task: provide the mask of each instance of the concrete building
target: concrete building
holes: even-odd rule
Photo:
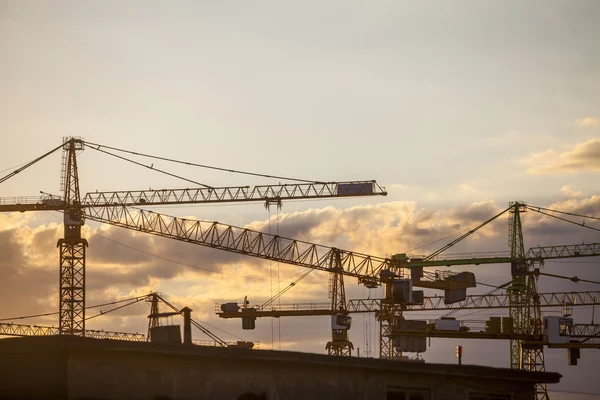
[[[557,383],[561,376],[556,373],[535,373],[479,366],[435,364],[333,356],[293,352],[206,347],[178,344],[140,343],[61,336],[13,338],[0,340],[0,399],[126,399],[130,400],[203,399],[233,400],[242,399],[293,400],[307,399],[382,400],[443,400],[448,399],[481,400],[530,400],[536,382]]]

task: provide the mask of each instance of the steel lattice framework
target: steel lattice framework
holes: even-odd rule
[[[9,336],[53,336],[60,335],[59,328],[55,327],[6,323],[0,323],[0,335]],[[143,342],[147,340],[146,335],[138,333],[128,333],[97,330],[85,330],[85,336],[88,337],[100,339],[108,339],[128,341]]]
[[[65,141],[63,149],[63,189],[65,201],[64,222],[64,237],[58,241],[59,253],[59,330],[60,334],[83,336],[85,332],[85,274],[87,241],[81,237],[81,227],[84,223],[82,210],[80,206],[80,196],[76,152],[83,150],[83,142],[79,139],[71,139]]]
[[[444,298],[439,296],[435,297],[425,297],[423,304],[408,304],[403,308],[403,312],[418,311],[449,310],[460,310],[505,308],[509,307],[509,294],[486,294],[484,295],[469,295],[465,300],[449,304],[444,304]],[[600,292],[596,291],[590,291],[586,292],[565,292],[539,293],[540,307],[561,307],[567,304],[573,306],[596,305],[600,305]],[[381,299],[358,299],[349,301],[348,308],[349,312],[372,312],[381,308]]]
[[[153,190],[86,193],[81,204],[86,207],[103,207],[107,205],[121,205],[125,206],[138,205],[155,205],[213,203],[233,202],[270,201],[301,199],[329,198],[374,195],[383,195],[387,193],[374,181],[350,181],[344,182],[290,184],[229,187]]]
[[[424,297],[423,304],[409,304],[396,307],[404,313],[414,311],[422,312],[427,311],[470,310],[477,309],[504,309],[509,308],[509,296],[505,294],[486,294],[484,295],[469,295],[465,300],[450,304],[444,304],[444,297]],[[257,311],[247,312],[249,316],[262,317],[318,316],[323,315],[333,315],[329,303],[298,303],[296,304],[270,304],[267,308],[257,305],[249,306]],[[563,307],[567,305],[570,307],[600,305],[600,291],[589,291],[587,292],[566,292],[538,293],[540,301],[540,307],[546,308],[553,307]],[[372,313],[380,311],[384,307],[382,299],[350,299],[347,303],[347,312],[352,313]],[[215,313],[222,318],[241,318],[243,313],[239,312],[222,312],[220,304],[215,304]]]
[[[527,277],[527,296],[525,304],[525,321],[524,332],[530,337],[539,337],[543,335],[543,320],[540,303],[539,296],[537,292],[537,286],[538,275],[534,273],[530,273]],[[521,341],[520,362],[520,369],[545,372],[544,346],[538,342],[533,342],[530,340]],[[537,400],[548,400],[547,387],[545,383],[536,383],[535,387],[536,393]]]
[[[331,256],[335,258],[332,261],[336,267],[336,271],[330,274],[330,285],[331,307],[332,315],[341,320],[335,322],[347,322],[348,313],[346,307],[345,289],[341,265],[340,252],[336,251]],[[344,356],[350,356],[354,347],[348,336],[348,329],[345,325],[344,328],[334,328],[332,325],[332,340],[325,345],[329,355]]]
[[[388,194],[374,181],[349,181],[345,182],[311,183],[250,186],[171,189],[100,192],[91,192],[84,195],[80,203],[82,208],[94,208],[112,206],[150,206],[196,204],[226,203],[231,202],[255,202],[259,201],[272,202],[307,199],[373,196],[378,195],[384,196]],[[44,193],[41,197],[28,197],[0,198],[0,206],[3,211],[61,211],[67,209],[67,204],[62,197]]]
[[[517,202],[511,204],[509,223],[508,244],[510,249],[512,282],[508,289],[509,299],[509,314],[513,321],[513,326],[514,332],[518,334],[525,333],[526,329],[525,322],[525,310],[527,298],[526,276],[527,270],[527,265],[525,261],[525,254],[520,213],[526,210],[524,206]],[[517,340],[510,340],[511,368],[516,369],[521,368],[521,342]]]
[[[507,294],[486,294],[482,295],[468,295],[465,300],[449,304],[444,304],[444,298],[439,296],[425,296],[422,304],[409,304],[398,306],[405,312],[418,311],[492,309],[509,307],[509,298]],[[541,307],[552,307],[600,305],[600,291],[588,291],[586,292],[562,292],[538,293]],[[330,303],[297,303],[295,304],[270,304],[267,308],[256,305],[250,306],[256,309],[257,316],[261,313],[276,313],[276,315],[266,314],[264,316],[282,317],[287,316],[331,315]],[[347,303],[347,311],[353,313],[369,313],[381,310],[383,299],[350,299]],[[219,304],[215,304],[215,312],[223,318],[234,318],[239,317],[237,312],[233,313],[223,312]]]
[[[343,275],[357,277],[362,284],[376,286],[380,280],[379,273],[383,270],[395,270],[402,277],[407,271],[404,266],[399,266],[394,260],[316,244],[211,221],[200,221],[177,217],[133,207],[117,206],[113,207],[93,208],[87,210],[87,219],[168,238],[269,260],[277,261],[308,268],[330,272],[340,270]],[[442,279],[434,272],[424,272],[424,280],[414,282],[414,286],[425,285],[429,287],[428,283],[448,281],[458,274],[447,272]],[[340,267],[335,260],[339,257]]]
[[[1,178],[0,183],[10,178],[56,151],[62,149],[61,187],[63,197],[44,193],[40,198],[23,197],[8,199],[0,199],[0,212],[51,211],[62,211],[64,215],[64,237],[60,239],[57,245],[59,249],[59,334],[85,336],[85,277],[87,240],[81,237],[81,228],[84,224],[86,208],[91,216],[95,210],[101,210],[107,207],[114,211],[114,206],[185,204],[264,201],[268,204],[273,201],[280,205],[283,200],[388,195],[375,181],[317,182],[255,186],[217,187],[153,190],[102,192],[88,193],[82,198],[80,192],[77,158],[77,153],[83,150],[86,144],[81,138],[70,138],[63,139],[63,144]],[[215,230],[210,228],[209,234],[214,234]],[[272,243],[277,246],[280,242],[276,240]],[[267,249],[264,255],[273,250]]]
[[[600,325],[596,324],[575,324],[572,331],[570,336],[574,338],[598,338],[600,335]]]

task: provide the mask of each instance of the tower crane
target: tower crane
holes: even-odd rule
[[[84,218],[137,231],[246,255],[354,277],[369,288],[384,283],[393,303],[408,300],[413,287],[420,287],[440,289],[457,301],[466,296],[466,289],[476,285],[473,273],[444,271],[428,272],[422,268],[443,265],[473,265],[510,262],[513,280],[509,290],[509,301],[516,334],[526,334],[532,330],[539,331],[541,315],[537,301],[537,279],[531,279],[531,265],[546,259],[600,255],[600,244],[593,244],[582,253],[575,245],[558,247],[574,250],[570,255],[559,254],[557,247],[542,257],[539,253],[528,255],[524,250],[520,213],[528,210],[539,211],[522,202],[516,202],[500,213],[427,257],[409,257],[404,254],[383,258],[264,233],[209,221],[198,221],[166,215],[138,208],[167,202],[152,203],[143,198],[132,204],[131,197],[120,196],[126,200],[114,204],[84,205],[80,197],[75,153],[83,148],[84,142],[79,139],[71,139],[56,149],[65,148],[65,170],[64,199],[57,203],[57,196],[44,198],[32,204],[19,204],[20,209],[0,208],[0,211],[25,211],[57,207],[65,212],[65,238],[59,241],[61,260],[61,322],[59,329],[61,333],[83,334],[85,279],[85,249],[88,243],[79,235]],[[443,256],[442,253],[506,212],[510,212],[510,255],[501,255]],[[534,343],[514,340],[511,346],[511,366],[528,369],[543,370],[543,348]],[[380,337],[388,337],[384,333],[392,330],[403,318],[392,304],[386,304],[380,312]],[[392,339],[384,343],[382,338],[382,357],[397,358]],[[39,159],[0,179],[0,183],[38,161]],[[358,191],[351,185],[345,195],[355,196]],[[372,181],[367,195],[375,195],[374,185]],[[338,183],[336,195],[326,194],[323,198],[340,196]],[[515,361],[518,347],[519,363]],[[169,204],[181,204],[176,201]]]
[[[215,187],[199,184],[200,188],[123,191],[92,193],[81,196],[77,154],[88,147],[119,158],[126,159],[101,148],[123,151],[115,148],[86,142],[79,138],[70,137],[64,139],[62,144],[0,178],[0,183],[4,182],[57,151],[62,150],[61,187],[63,195],[59,196],[44,193],[38,198],[21,197],[10,199],[0,199],[0,212],[61,211],[64,215],[64,236],[58,241],[59,255],[59,334],[84,336],[86,331],[85,327],[86,249],[89,243],[81,235],[81,229],[87,216],[102,214],[99,210],[113,209],[135,205],[153,206],[227,202],[246,202],[259,201],[280,203],[285,200],[368,196],[388,194],[374,181],[323,182],[300,180],[302,183],[255,186]],[[135,163],[173,176],[175,175],[135,162]],[[158,157],[163,160],[174,161],[163,158]]]
[[[437,252],[433,257],[411,258],[403,254],[385,258],[368,255],[264,233],[208,221],[197,221],[166,215],[133,207],[117,206],[89,210],[88,219],[173,239],[270,260],[331,272],[336,271],[344,275],[358,278],[359,282],[371,288],[383,282],[393,297],[396,291],[400,297],[404,293],[400,286],[435,288],[443,290],[457,302],[465,295],[464,289],[475,286],[474,274],[468,273],[456,273],[448,271],[426,272],[423,267],[450,265],[488,264],[510,262],[513,268],[523,268],[524,264],[545,260],[600,255],[600,244],[576,245],[567,245],[532,248],[520,258],[520,266],[510,256],[502,253],[464,255],[458,256],[450,254],[444,257]],[[381,356],[385,358],[398,358],[402,355],[392,346],[393,339],[383,334],[402,319],[401,312],[390,304],[385,304],[380,311]],[[462,236],[461,241],[485,225],[513,208],[514,204],[493,218]],[[524,334],[516,321],[515,332]],[[509,297],[509,303],[514,308],[516,303]]]
[[[541,371],[545,370],[542,342],[523,338],[541,337],[543,331],[543,323],[540,298],[537,287],[537,280],[541,272],[534,265],[542,265],[544,260],[596,256],[600,255],[600,243],[538,247],[532,248],[525,252],[520,214],[526,211],[552,210],[529,206],[522,202],[514,202],[506,209],[435,252],[426,257],[410,257],[405,254],[398,254],[391,257],[390,264],[397,268],[409,268],[412,283],[424,275],[423,268],[456,265],[510,263],[512,279],[507,289],[508,306],[512,325],[510,338],[511,360],[511,368]],[[381,279],[386,285],[386,297],[378,305],[378,318],[380,322],[380,358],[400,358],[401,354],[392,342],[406,336],[398,332],[418,330],[412,321],[405,321],[402,314],[406,306],[413,300],[407,301],[405,293],[395,299],[396,276],[387,269],[382,269]],[[507,212],[509,212],[509,239],[510,253],[500,252],[492,252],[469,255],[440,254]],[[451,303],[467,299],[463,287],[447,287],[444,302]],[[316,315],[320,310],[297,310],[286,311],[287,315]],[[546,387],[538,387],[538,399],[547,398]],[[437,287],[422,281],[420,287]],[[271,313],[260,310],[263,315],[275,315],[279,312]],[[439,272],[435,272],[439,277],[444,275]],[[562,221],[573,222],[559,217]],[[598,229],[586,226],[591,229]],[[588,218],[598,218],[582,216]]]

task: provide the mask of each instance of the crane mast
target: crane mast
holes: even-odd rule
[[[510,251],[512,283],[508,289],[509,297],[509,314],[512,319],[514,331],[518,333],[525,333],[527,328],[526,325],[525,305],[527,304],[527,292],[526,279],[528,270],[528,266],[524,259],[525,254],[520,213],[526,210],[519,202],[511,203],[512,205],[509,216],[509,223],[508,238]],[[521,341],[510,340],[510,356],[511,368],[518,369],[522,368],[521,361]]]
[[[64,213],[64,236],[56,243],[59,250],[59,334],[85,336],[85,276],[87,240],[81,237],[81,228],[84,223],[84,215],[81,204],[76,153],[83,150],[83,142],[79,139],[72,138],[65,141],[63,149],[63,187],[65,208]]]
[[[424,272],[423,267],[510,262],[512,280],[507,290],[509,310],[514,333],[511,337],[511,368],[544,371],[543,346],[523,337],[539,337],[542,327],[540,295],[536,287],[540,269],[532,267],[545,259],[600,255],[600,244],[564,246],[531,249],[526,253],[524,248],[521,214],[528,210],[538,211],[523,202],[512,202],[508,208],[427,257],[412,257],[402,254],[384,258],[329,247],[209,221],[197,221],[165,215],[132,207],[153,205],[254,201],[280,204],[282,200],[305,198],[387,195],[374,181],[320,182],[249,187],[215,188],[200,184],[205,188],[89,193],[81,198],[76,154],[87,145],[79,138],[66,138],[62,145],[0,179],[1,183],[60,148],[63,150],[62,184],[63,197],[44,194],[40,200],[0,203],[0,212],[48,210],[64,211],[64,236],[58,241],[60,286],[59,301],[59,334],[85,336],[85,273],[87,240],[81,237],[81,229],[86,219],[186,242],[332,273],[332,295],[331,312],[337,319],[332,326],[332,340],[328,345],[329,354],[348,355],[353,347],[346,334],[350,326],[342,275],[355,277],[368,288],[386,284],[386,297],[380,304],[380,357],[394,359],[402,355],[396,342],[399,332],[410,330],[413,325],[402,316],[408,299],[396,297],[397,287],[419,287],[439,289],[465,297],[465,289],[476,285],[474,275],[470,273],[453,273],[449,271]],[[477,255],[469,257],[443,256],[443,252],[508,211],[509,215],[509,254]],[[547,398],[546,387],[536,387],[538,400]]]
[[[334,269],[330,276],[331,309],[332,311],[331,323],[332,327],[332,340],[325,345],[329,355],[344,356],[350,356],[354,347],[348,336],[348,331],[351,326],[351,318],[348,314],[346,305],[345,290],[342,271],[340,255],[340,251],[334,251],[331,256],[335,259],[332,262]]]

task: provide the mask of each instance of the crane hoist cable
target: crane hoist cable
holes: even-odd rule
[[[190,318],[191,325],[193,325],[213,340],[222,346],[226,347],[227,343],[223,340],[207,329],[194,319]],[[184,315],[183,311],[177,308],[173,305],[167,301],[161,296],[157,294],[157,297],[166,305],[170,307],[174,311],[183,316]],[[205,322],[203,323],[212,327],[231,336],[243,341],[244,339],[215,327]]]
[[[168,172],[161,169],[155,168],[151,165],[149,166],[144,164],[127,158],[107,151],[102,149],[91,146],[86,146],[97,151],[128,162],[158,172],[193,184],[211,189],[213,189],[213,187],[190,179],[183,177],[179,175]]]
[[[459,242],[471,235],[484,226],[493,221],[508,211],[513,207],[511,206],[504,210],[484,222],[461,236],[448,244],[424,258],[425,261],[430,260],[434,258],[438,255],[454,245]]]
[[[281,326],[282,318],[278,319],[278,328],[279,350],[281,350]],[[281,262],[277,261],[277,287],[279,291],[280,285],[279,286],[280,279],[280,263]],[[279,206],[275,209],[277,210],[276,229],[276,233],[278,237],[279,235],[279,212],[280,208]],[[280,298],[278,298],[278,304],[280,307],[281,303],[281,302]]]
[[[499,286],[491,284],[489,284],[481,282],[476,282],[477,286],[478,285],[486,286],[498,289],[504,289],[506,288],[504,287],[508,285],[504,285]]]
[[[100,313],[85,318],[85,321],[101,316],[120,309],[127,307],[131,305],[136,304],[148,297],[144,295],[144,298],[139,298],[128,303],[111,309],[107,311],[102,311],[101,309]]]
[[[548,273],[541,272],[537,272],[537,274],[556,278],[569,280],[575,283],[583,282],[587,283],[600,284],[600,281],[596,281],[584,279],[582,279],[576,276],[570,277],[559,275]]]
[[[583,227],[589,229],[600,232],[600,229],[590,226],[584,224],[586,223],[579,223],[571,220],[547,213],[536,208],[533,208],[529,206],[525,207],[530,210],[550,217],[566,222]]]
[[[98,144],[90,142],[84,142],[85,145],[101,147],[138,156],[146,157],[159,160],[191,166],[227,172],[254,176],[268,178],[309,183],[327,183],[322,181],[301,179],[299,178],[294,178],[272,175],[251,172],[231,169],[183,161],[170,158],[163,157],[121,149],[115,147]]]
[[[301,271],[288,277],[280,280],[278,283],[281,283],[290,279],[297,277],[297,276],[305,274],[307,272]],[[246,297],[250,296],[265,290],[269,288],[269,286],[267,286],[250,293],[246,295]],[[236,299],[239,301],[240,301],[244,300],[241,298]],[[320,282],[310,282],[313,283],[322,283]],[[262,279],[260,280],[264,280],[266,279]]]
[[[315,270],[314,269],[310,269],[306,272],[302,273],[302,274],[299,278],[292,282],[278,293],[274,296],[272,297],[260,306],[260,309],[263,309],[271,304],[292,288],[299,282]]]
[[[484,296],[490,295],[491,294],[499,290],[501,290],[512,284],[515,280],[511,280],[511,281],[505,283],[499,286],[495,286],[486,284],[486,286],[492,286],[495,288],[490,291],[484,294]],[[464,303],[461,308],[460,308],[450,311],[442,316],[442,317],[446,317],[455,314],[455,313],[460,311],[466,307],[468,303]]]
[[[144,299],[148,297],[148,295],[143,295],[145,296],[140,296],[111,302],[87,307],[84,309],[92,309],[106,306],[111,305],[120,304],[118,303],[128,302],[139,299]],[[0,321],[4,321],[24,319],[56,315],[57,315],[61,312],[53,312],[51,313],[44,313],[32,315],[23,316],[8,318],[4,318],[0,319]]]
[[[189,264],[178,261],[161,256],[120,242],[106,237],[95,232],[93,236],[97,236],[103,239],[132,250],[139,252],[143,254],[158,258],[158,259],[179,265],[216,274],[224,275],[238,278],[247,280],[264,281],[267,279],[263,278],[258,278],[247,275],[232,274],[221,271],[218,271]],[[278,284],[291,279],[306,272],[302,271],[298,273],[280,280]],[[267,288],[263,288],[251,293],[250,295],[254,294],[266,289]],[[309,270],[311,272],[315,270]],[[311,282],[314,283],[319,283],[317,282]]]
[[[189,264],[178,261],[161,256],[160,255],[143,250],[106,237],[95,232],[94,235],[108,241],[124,247],[171,263],[183,266],[208,272],[216,274],[220,274],[247,280],[265,281],[265,278],[256,278],[248,275],[246,276],[242,276],[238,274],[230,274],[222,271],[218,271]],[[296,277],[303,274],[308,275],[306,272],[302,271],[280,280],[276,283],[278,284]],[[248,294],[253,295],[268,288],[265,287]],[[52,213],[46,212],[48,215],[55,216]],[[60,313],[56,312],[55,313],[51,313],[52,316]],[[311,272],[315,270],[309,270]],[[317,281],[312,283],[318,283]],[[298,282],[296,281],[294,285]]]
[[[3,173],[9,171],[14,171],[14,170],[19,168],[19,167],[23,166],[29,162],[24,162],[19,164],[5,169],[1,171],[0,172],[1,173]]]
[[[31,166],[48,156],[56,151],[60,149],[65,145],[61,144],[39,157],[31,161],[24,164],[24,165],[1,178],[0,179],[0,184]]]
[[[529,208],[534,208],[538,210],[542,210],[550,212],[573,216],[590,219],[596,220],[600,220],[600,217],[582,215],[580,214],[573,213],[550,209],[542,207],[531,205],[526,206]]]
[[[465,229],[441,238],[432,242],[427,243],[420,246],[407,251],[403,251],[402,253],[407,253],[405,254],[411,253],[416,250],[438,243],[441,241],[445,240],[457,235],[471,230],[477,227],[475,225],[474,227],[468,228]]]

